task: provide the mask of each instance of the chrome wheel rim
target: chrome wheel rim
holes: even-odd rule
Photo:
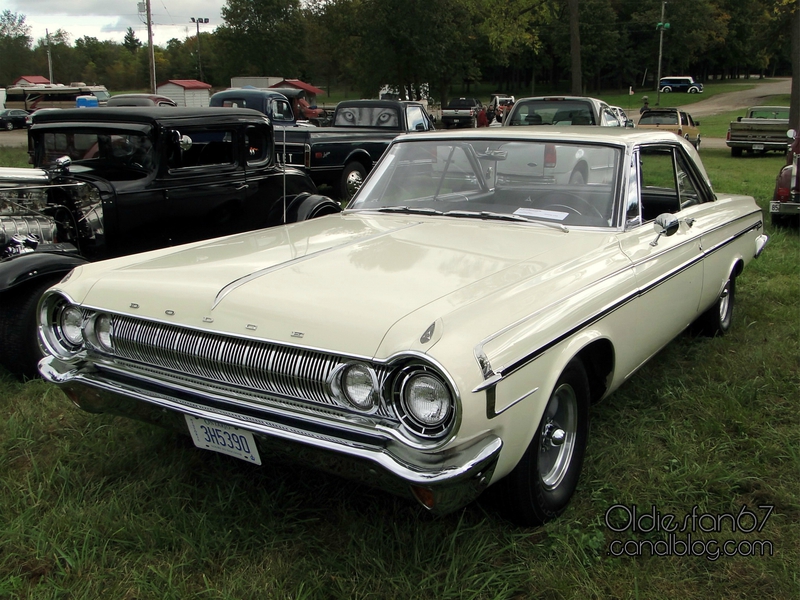
[[[577,396],[572,386],[568,384],[563,384],[556,389],[547,405],[542,421],[540,436],[541,441],[538,453],[538,467],[541,479],[545,488],[551,490],[557,487],[563,480],[569,469],[574,451],[577,434]]]
[[[345,185],[347,194],[348,194],[348,199],[352,197],[358,190],[363,183],[363,179],[358,171],[351,171],[347,176]]]
[[[730,281],[728,281],[725,286],[720,296],[719,303],[719,315],[721,323],[725,323],[728,317],[730,308]]]

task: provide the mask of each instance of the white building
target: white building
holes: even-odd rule
[[[162,83],[157,86],[157,93],[167,97],[175,101],[178,106],[191,107],[207,107],[209,104],[211,85],[197,80],[169,80]]]

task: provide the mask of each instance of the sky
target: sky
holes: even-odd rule
[[[147,33],[145,13],[138,13],[139,0],[2,0],[0,8],[25,16],[25,23],[30,27],[35,46],[40,38],[44,38],[47,30],[52,34],[59,28],[69,33],[71,42],[85,36],[95,37],[100,40],[113,40],[121,43],[128,27],[132,28],[140,41],[147,44]],[[221,9],[225,4],[225,0],[150,0],[153,25],[154,44],[163,46],[172,38],[183,39],[197,34],[197,25],[191,22],[191,17],[209,19],[208,23],[200,24],[200,32],[210,32],[222,24]],[[146,0],[140,0],[143,7]]]

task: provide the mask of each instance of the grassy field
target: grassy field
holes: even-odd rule
[[[38,380],[21,385],[0,371],[0,496],[0,598],[229,599],[604,599],[681,599],[796,598],[800,589],[800,430],[797,413],[800,327],[800,239],[796,230],[774,230],[767,224],[771,244],[737,281],[737,305],[732,332],[724,338],[702,339],[681,335],[610,398],[594,407],[586,462],[577,493],[563,517],[538,529],[518,529],[500,518],[491,503],[482,501],[445,518],[431,518],[415,505],[325,474],[267,463],[261,468],[195,448],[184,437],[133,421],[81,412],[57,389]],[[700,149],[716,189],[751,194],[766,209],[782,158],[775,155],[731,159],[727,150]],[[622,521],[635,505],[639,515],[656,513],[658,524],[668,528],[670,518],[686,529],[674,538],[664,531],[634,531]],[[640,529],[652,529],[652,519],[643,519]]]

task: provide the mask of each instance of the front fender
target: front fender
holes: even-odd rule
[[[337,213],[342,211],[341,205],[337,202],[326,196],[315,194],[306,194],[305,193],[297,196],[291,204],[289,210],[287,210],[287,218],[292,215],[294,221],[301,221],[323,215]]]
[[[43,277],[50,277],[56,274],[66,274],[77,266],[88,263],[86,259],[78,255],[47,252],[34,252],[13,257],[0,262],[0,293],[25,283]]]

